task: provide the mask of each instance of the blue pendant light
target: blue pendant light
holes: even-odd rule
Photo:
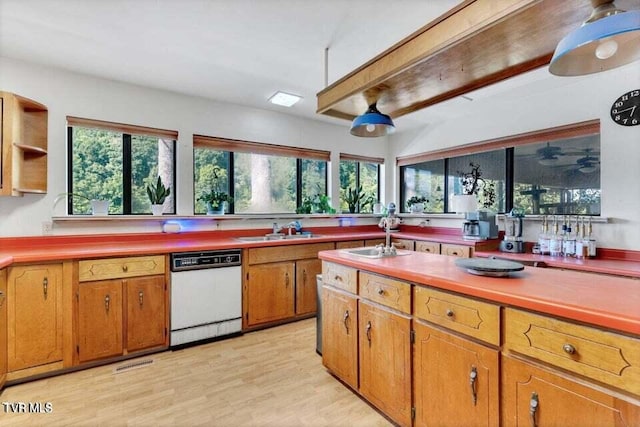
[[[356,117],[353,121],[350,131],[351,135],[362,137],[375,137],[384,136],[393,133],[396,129],[390,116],[381,113],[377,108],[375,101],[364,114]]]
[[[624,11],[616,8],[612,0],[591,0],[594,9],[588,20],[580,27],[570,33],[559,42],[549,66],[550,73],[560,76],[579,76],[604,71],[624,65],[640,59],[640,10]]]

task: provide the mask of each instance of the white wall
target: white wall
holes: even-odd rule
[[[38,235],[42,234],[42,222],[51,220],[53,202],[57,195],[66,191],[66,115],[174,130],[180,132],[177,147],[177,215],[193,215],[193,168],[192,135],[199,134],[284,145],[331,150],[330,194],[335,207],[339,203],[338,157],[340,152],[380,157],[387,157],[387,144],[384,138],[366,139],[350,136],[347,122],[337,125],[306,119],[287,114],[219,102],[102,79],[0,57],[0,90],[11,92],[33,99],[47,106],[49,111],[48,146],[48,194],[0,198],[0,237]],[[159,222],[110,221],[58,222],[54,223],[54,234],[160,231]],[[205,221],[192,222],[192,228],[244,228],[269,226],[271,220],[253,221],[225,221],[217,224]],[[323,220],[309,225],[338,225],[338,220]],[[315,102],[314,98],[303,102]]]
[[[640,126],[628,127],[615,124],[610,117],[611,104],[622,94],[640,87],[640,61],[623,67],[587,76],[575,77],[557,77],[541,80],[533,84],[533,90],[524,91],[517,88],[501,97],[501,101],[481,98],[465,104],[464,115],[448,120],[435,121],[422,129],[390,136],[390,158],[424,152],[583,121],[599,118],[601,125],[601,182],[602,196],[601,215],[608,218],[608,224],[594,224],[594,233],[600,247],[640,250]],[[540,223],[528,222],[525,228],[525,240],[536,241]],[[433,219],[430,225],[460,226],[460,221]],[[395,192],[398,188],[398,174],[394,173],[391,187]]]

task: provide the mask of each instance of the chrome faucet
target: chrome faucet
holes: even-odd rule
[[[277,234],[281,232],[279,231],[282,231],[282,227],[277,224],[279,223],[275,222],[273,224],[272,232],[273,234]]]
[[[287,229],[288,227],[288,235],[292,235],[292,229],[294,229],[297,231],[299,231],[301,229],[301,225],[299,221],[295,220],[297,221],[292,221],[285,226]]]
[[[378,225],[380,228],[384,228],[385,232],[385,247],[380,248],[382,256],[389,256],[396,255],[397,252],[395,247],[391,245],[391,229],[396,227],[400,224],[401,220],[400,218],[396,217],[395,213],[396,211],[396,207],[394,203],[390,202],[388,206],[388,216],[381,219]]]

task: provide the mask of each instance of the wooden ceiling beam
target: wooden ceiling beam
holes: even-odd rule
[[[317,113],[350,120],[365,111],[368,105],[375,101],[382,112],[395,118],[548,64],[559,40],[575,28],[579,27],[590,14],[592,4],[587,0],[467,0],[323,90],[317,94]],[[628,4],[634,0],[618,0],[618,3]]]

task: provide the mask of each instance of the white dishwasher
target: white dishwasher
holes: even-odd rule
[[[241,269],[241,249],[236,249],[177,253],[171,254],[171,325],[170,344],[172,348],[200,342],[218,337],[240,333],[242,325],[242,292]]]

